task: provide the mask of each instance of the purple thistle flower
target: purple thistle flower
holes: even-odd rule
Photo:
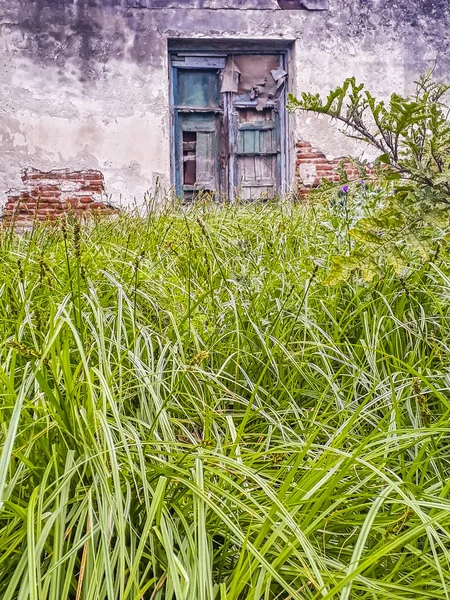
[[[349,186],[347,185],[346,185],[341,188],[342,192],[345,192],[343,193],[347,194],[349,190]]]

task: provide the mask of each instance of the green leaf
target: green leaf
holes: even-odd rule
[[[390,157],[388,153],[384,153],[376,158],[377,162],[388,165],[390,165]]]

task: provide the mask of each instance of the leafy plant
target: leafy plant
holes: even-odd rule
[[[318,94],[303,93],[299,101],[291,95],[289,105],[292,110],[299,109],[329,116],[341,123],[345,134],[368,144],[378,151],[379,155],[375,163],[377,184],[381,187],[384,201],[377,211],[360,219],[350,231],[350,235],[356,242],[347,253],[335,257],[327,282],[336,283],[345,279],[356,269],[362,271],[364,279],[370,280],[382,273],[385,265],[390,265],[399,274],[403,274],[412,257],[419,255],[425,260],[447,234],[449,224],[448,209],[450,205],[450,131],[449,110],[445,98],[450,86],[434,82],[429,73],[418,80],[415,95],[407,98],[393,93],[387,103],[376,98],[353,78],[347,79],[343,85],[330,92],[326,100],[322,100]]]

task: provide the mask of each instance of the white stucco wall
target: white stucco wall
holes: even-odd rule
[[[167,9],[143,8],[144,3],[97,1],[97,7],[84,6],[83,2],[44,0],[0,0],[0,206],[5,202],[7,189],[20,187],[20,170],[30,166],[42,170],[69,168],[74,170],[86,168],[101,170],[105,177],[107,191],[117,203],[128,204],[138,201],[159,182],[167,188],[171,185],[170,158],[169,78],[167,40],[175,38],[260,39],[262,47],[267,38],[293,40],[290,70],[290,91],[296,94],[306,91],[326,92],[350,75],[365,83],[376,94],[386,96],[392,92],[408,93],[414,79],[437,60],[437,75],[450,80],[450,62],[447,50],[450,15],[445,2],[371,0],[362,4],[348,0],[329,0],[329,11],[235,10],[230,0],[209,0],[211,6],[225,6],[229,8],[191,9]],[[305,139],[332,158],[362,151],[325,119],[297,114],[290,119],[292,148],[297,139]],[[400,14],[395,13],[394,4],[401,7]]]

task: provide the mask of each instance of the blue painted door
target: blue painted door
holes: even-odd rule
[[[247,201],[274,197],[278,194],[283,176],[283,147],[284,82],[287,76],[283,68],[283,59],[281,55],[268,55],[172,56],[173,78],[173,125],[174,153],[173,162],[177,195],[186,202],[194,200],[200,192],[209,194],[217,199],[241,199]]]
[[[224,175],[221,171],[221,155],[223,143],[223,106],[220,91],[220,73],[225,64],[224,59],[209,60],[205,58],[188,57],[183,61],[178,56],[174,63],[174,123],[176,186],[177,195],[186,202],[192,201],[201,193],[220,198],[222,191]]]

